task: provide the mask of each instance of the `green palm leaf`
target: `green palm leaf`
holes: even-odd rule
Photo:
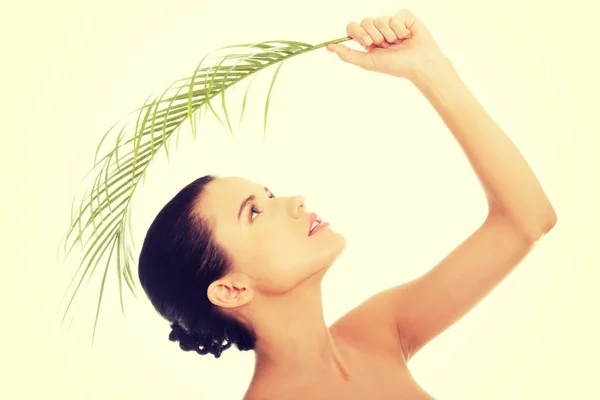
[[[220,49],[238,48],[234,52],[220,57],[220,61],[208,67],[200,68],[208,54],[199,63],[192,76],[173,82],[159,97],[152,100],[148,97],[142,107],[133,111],[138,113],[134,131],[130,138],[124,139],[125,123],[118,134],[113,148],[98,161],[98,155],[103,144],[118,123],[114,124],[102,137],[94,155],[94,165],[86,175],[100,167],[90,190],[85,192],[76,215],[73,213],[74,199],[71,208],[70,220],[62,249],[66,259],[78,242],[85,253],[59,305],[59,309],[77,276],[81,275],[68,303],[61,322],[61,326],[86,275],[88,283],[105,253],[109,250],[101,283],[92,339],[93,346],[104,288],[110,263],[116,248],[116,261],[121,309],[124,315],[122,280],[126,283],[135,297],[135,284],[129,261],[135,262],[130,209],[131,200],[141,178],[145,180],[146,169],[162,146],[169,161],[168,140],[186,119],[190,120],[194,141],[196,137],[196,125],[193,117],[203,106],[210,109],[225,128],[224,123],[211,105],[210,100],[220,94],[227,127],[233,138],[233,132],[225,100],[225,90],[242,80],[273,65],[278,64],[269,89],[264,114],[264,135],[266,135],[268,110],[275,80],[284,62],[288,59],[332,44],[352,40],[348,36],[316,45],[293,41],[275,41],[227,46]],[[244,97],[239,124],[242,120],[249,88],[255,76],[247,87]],[[234,65],[223,65],[230,60]]]

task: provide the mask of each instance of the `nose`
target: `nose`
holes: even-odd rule
[[[302,213],[305,209],[305,200],[303,196],[296,196],[292,197],[290,202],[292,209],[291,207],[291,212],[294,218],[298,218]]]

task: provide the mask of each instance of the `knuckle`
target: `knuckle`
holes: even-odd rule
[[[397,34],[401,34],[406,28],[404,23],[402,21],[395,17],[394,17],[390,19],[389,24],[390,28]]]
[[[400,18],[400,19],[404,21],[404,20],[408,19],[408,17],[412,15],[411,11],[407,9],[402,9],[396,13],[396,16]]]
[[[373,21],[374,26],[381,30],[381,29],[386,28],[388,24],[389,18],[383,17],[379,17]]]

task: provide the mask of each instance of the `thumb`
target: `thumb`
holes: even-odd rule
[[[366,69],[373,64],[372,63],[367,53],[354,50],[340,44],[330,44],[326,46],[326,49],[338,55],[342,60],[351,64],[356,65],[362,68]]]

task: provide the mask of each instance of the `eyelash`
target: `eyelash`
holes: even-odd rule
[[[250,221],[253,221],[252,216],[253,213],[255,213],[259,214],[263,211],[259,211],[252,202],[251,205],[249,216]]]
[[[257,209],[255,203],[250,203],[251,205],[249,216],[249,219],[251,222],[254,221],[252,218],[253,211],[254,212],[258,214],[262,213],[262,210],[260,211]],[[275,198],[275,196],[273,195],[268,198]]]

